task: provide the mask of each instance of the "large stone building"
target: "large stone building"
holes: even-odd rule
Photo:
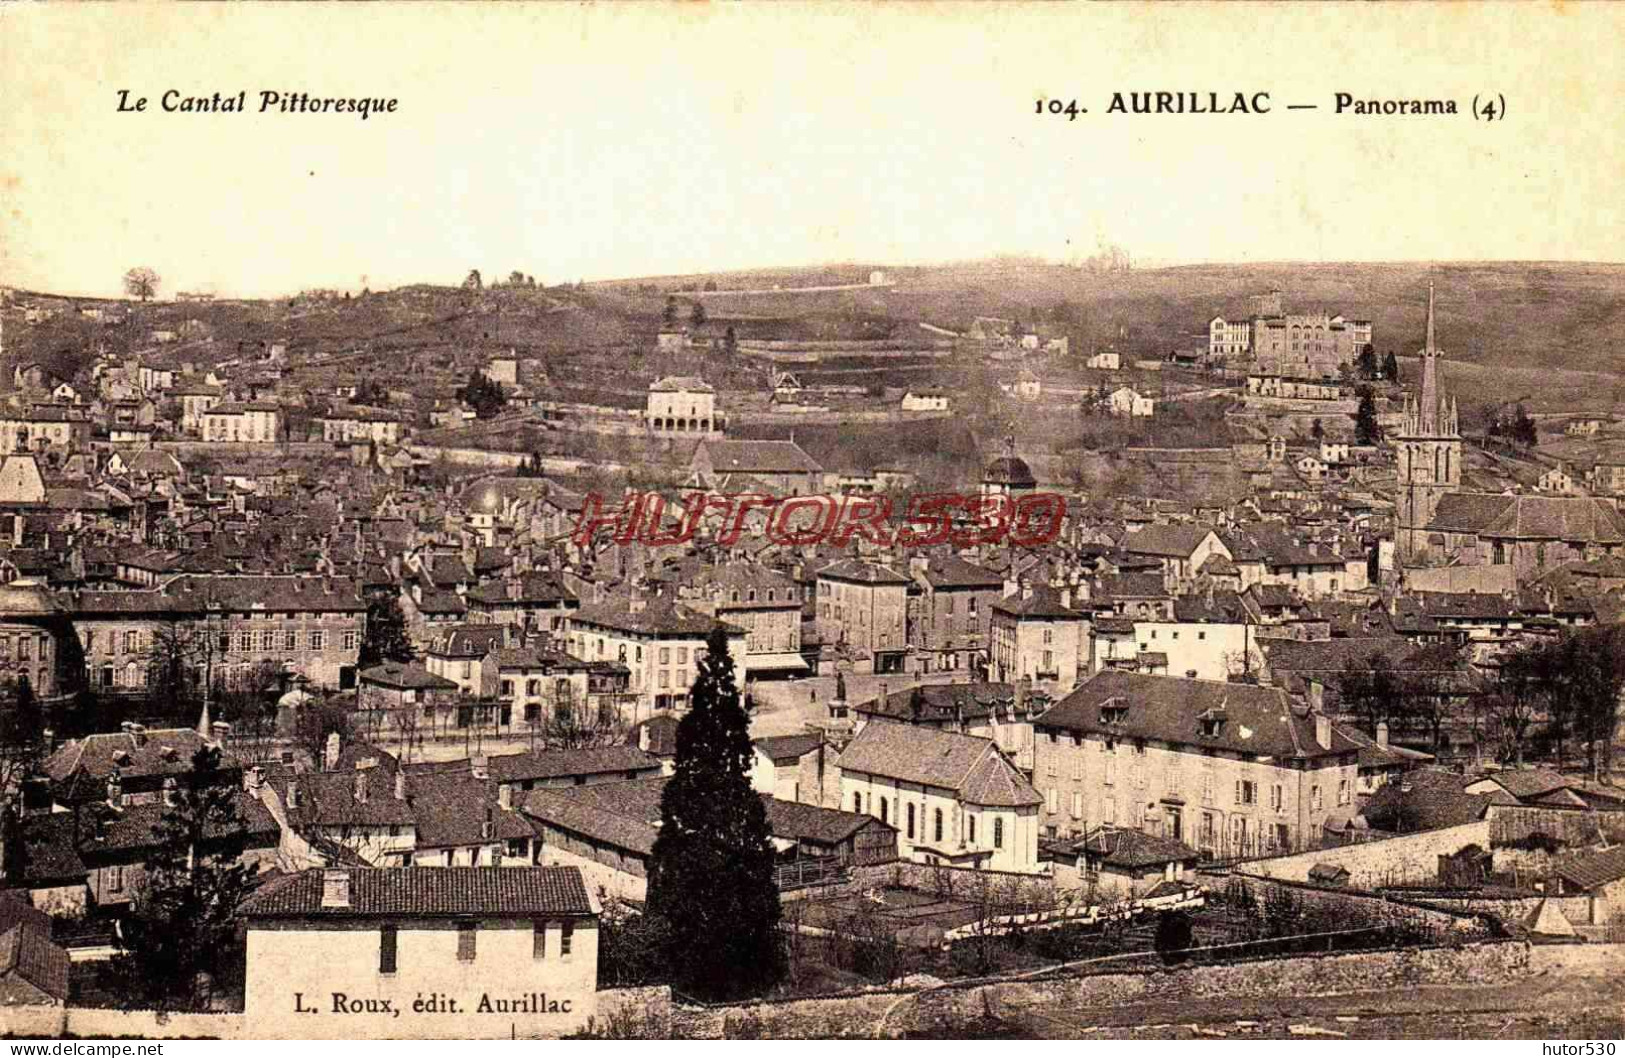
[[[1125,826],[1185,842],[1211,855],[1234,856],[1319,847],[1327,820],[1354,814],[1359,746],[1336,728],[1329,716],[1294,707],[1282,689],[1244,684],[1185,679],[1108,670],[1097,674],[1035,721],[1034,784],[1044,797],[1043,828],[1050,837],[1082,837],[1098,826]]]
[[[268,402],[222,403],[206,409],[201,415],[202,435],[204,440],[217,442],[270,444],[281,440],[281,413],[278,405]]]
[[[822,640],[850,654],[860,672],[902,673],[908,648],[906,628],[910,579],[883,565],[845,558],[817,571],[816,626]]]
[[[661,434],[721,435],[726,422],[717,409],[715,389],[702,379],[691,377],[667,377],[652,383],[648,391],[645,421],[649,429]]]
[[[679,601],[692,609],[744,629],[747,664],[752,679],[804,674],[808,667],[801,654],[802,603],[800,586],[785,574],[752,565],[733,563],[707,568],[678,588]]]
[[[30,579],[20,578],[0,585],[0,685],[7,685],[15,694],[15,685],[26,680],[36,698],[50,698],[69,691],[78,685],[74,668],[78,645],[63,607],[44,586]]]
[[[748,671],[745,630],[677,604],[670,596],[621,593],[601,601],[586,604],[569,616],[567,634],[571,655],[588,662],[606,662],[623,666],[629,671],[628,691],[636,696],[641,715],[626,717],[633,722],[643,719],[648,711],[685,709],[701,658],[706,654],[706,638],[720,623],[727,633],[737,687],[743,689]]]
[[[352,579],[325,577],[231,575],[210,577],[181,576],[158,591],[87,591],[75,593],[68,603],[86,678],[90,687],[112,691],[144,691],[153,664],[167,657],[180,657],[191,678],[232,685],[266,664],[283,674],[299,676],[318,687],[353,687],[365,619],[365,606]]]
[[[868,723],[839,757],[842,809],[868,815],[897,828],[901,855],[916,862],[1017,872],[1037,872],[1037,856],[1039,797],[1025,778],[991,740],[947,731],[883,721]]]

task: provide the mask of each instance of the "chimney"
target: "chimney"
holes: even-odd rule
[[[482,823],[481,832],[481,836],[482,840],[490,840],[494,835],[494,828],[493,809],[488,805],[486,808],[486,816]]]
[[[1024,676],[1016,682],[1014,690],[1014,710],[1017,720],[1025,715],[1027,698],[1030,687],[1030,677]]]
[[[421,604],[422,598],[422,584],[414,582],[411,588],[411,593],[415,603]]]
[[[115,768],[109,776],[107,784],[107,802],[109,806],[116,808],[122,807],[122,791],[119,771]]]
[[[164,806],[173,807],[178,803],[178,787],[174,776],[164,778],[162,796]]]
[[[638,733],[638,744],[641,751],[648,752],[650,745],[650,732],[647,723],[640,725]]]
[[[357,804],[364,804],[368,802],[368,792],[367,771],[359,770],[355,773],[354,784],[354,799]]]
[[[628,606],[628,610],[629,614],[638,614],[643,613],[646,605],[645,600],[642,595],[635,592],[629,597]]]
[[[141,724],[132,724],[130,728],[133,744],[138,747],[145,746],[147,739],[146,728]]]
[[[289,811],[299,809],[299,789],[297,780],[290,780],[287,787],[286,806]]]
[[[1021,600],[1025,601],[1030,599],[1032,595],[1032,586],[1030,578],[1023,576],[1020,581]]]
[[[326,908],[347,908],[351,906],[350,895],[350,879],[347,870],[323,870],[323,885],[321,907]]]
[[[394,799],[404,801],[406,798],[406,776],[403,769],[397,769],[394,780]]]
[[[264,771],[259,765],[254,765],[245,771],[245,790],[252,795],[258,795],[263,786],[264,778]]]
[[[336,769],[341,751],[341,735],[335,730],[329,734],[326,740],[323,764],[323,770],[331,771]]]
[[[488,757],[483,754],[477,754],[470,758],[470,773],[473,778],[481,780],[489,779]]]
[[[503,783],[498,788],[498,804],[501,809],[506,810],[511,810],[512,806],[512,788],[510,784]]]
[[[1332,741],[1331,718],[1318,710],[1315,714],[1316,734],[1316,743],[1323,749],[1330,749]]]
[[[1072,594],[1070,586],[1061,588],[1060,600],[1062,609],[1071,609]]]
[[[1376,729],[1376,740],[1379,747],[1386,749],[1389,744],[1389,728],[1387,722],[1379,722]]]

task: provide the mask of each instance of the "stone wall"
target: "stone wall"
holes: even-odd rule
[[[238,1012],[210,1013],[175,1013],[146,1010],[129,1011],[114,1009],[69,1007],[63,1034],[84,1038],[107,1037],[136,1037],[148,1039],[246,1039],[245,1014]]]
[[[1490,823],[1485,820],[1461,825],[1327,849],[1248,861],[1238,865],[1237,870],[1247,874],[1300,882],[1307,881],[1310,868],[1323,863],[1343,867],[1351,873],[1348,884],[1352,888],[1375,889],[1385,885],[1424,884],[1437,879],[1437,856],[1453,854],[1471,844],[1487,850],[1490,846]]]
[[[1457,937],[1490,935],[1495,932],[1494,925],[1481,914],[1470,910],[1390,898],[1383,895],[1341,888],[1315,886],[1307,883],[1247,875],[1238,871],[1231,874],[1230,880],[1246,886],[1260,906],[1267,906],[1272,889],[1290,889],[1293,898],[1298,904],[1323,910],[1334,918],[1363,912],[1369,921],[1385,924],[1408,924],[1433,931],[1436,935]],[[1220,889],[1227,883],[1217,879],[1205,879],[1208,889]]]
[[[917,990],[892,988],[789,1001],[706,1007],[679,1004],[673,1011],[673,1036],[680,1038],[890,1038],[906,1033],[949,1038],[988,1013],[1013,1013],[1026,1008],[1055,1009],[1109,1008],[1129,1003],[1249,995],[1329,994],[1465,981],[1495,983],[1574,963],[1589,972],[1605,973],[1623,957],[1617,953],[1596,956],[1561,955],[1532,960],[1530,945],[1519,942],[1499,942],[1453,947],[1259,959],[1231,964],[1025,979],[982,979]]]

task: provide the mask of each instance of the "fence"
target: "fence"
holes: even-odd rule
[[[775,867],[775,884],[780,891],[836,884],[847,879],[850,873],[846,865],[838,860],[831,859],[805,859]]]

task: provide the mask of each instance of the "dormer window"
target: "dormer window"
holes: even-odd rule
[[[1118,724],[1125,721],[1128,709],[1128,703],[1120,697],[1112,697],[1101,704],[1101,718],[1103,724]]]
[[[1221,732],[1225,719],[1223,713],[1212,710],[1208,710],[1198,716],[1201,734],[1204,738],[1217,738]]]

